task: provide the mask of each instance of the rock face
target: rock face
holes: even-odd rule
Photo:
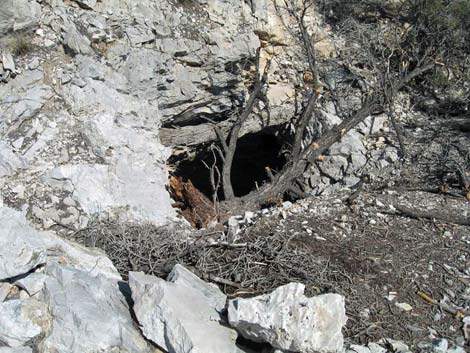
[[[7,208],[0,208],[0,219],[2,225],[0,229],[0,280],[6,279],[26,273],[38,266],[46,262],[46,248],[41,238],[38,237],[38,233],[26,223],[19,213]]]
[[[172,222],[176,217],[166,186],[168,182],[167,160],[172,151],[167,146],[176,147],[200,145],[217,139],[213,125],[206,120],[216,121],[223,132],[230,131],[232,114],[242,108],[248,98],[253,76],[252,60],[261,46],[261,67],[274,54],[267,95],[271,111],[269,115],[259,106],[241,130],[241,135],[287,124],[308,90],[300,78],[305,72],[304,61],[270,0],[241,1],[237,0],[186,1],[80,0],[71,1],[55,0],[4,0],[0,10],[0,34],[5,33],[14,41],[11,31],[22,29],[33,51],[21,56],[1,40],[0,91],[0,194],[7,204],[27,208],[36,222],[46,229],[57,225],[81,230],[93,215],[100,214],[132,222],[150,222],[160,226]],[[353,130],[343,147],[335,146],[321,166],[305,176],[312,193],[319,193],[329,188],[354,185],[366,161],[363,135]],[[317,49],[319,56],[333,57],[328,31],[309,15],[310,30],[323,40]],[[327,127],[339,121],[336,112],[327,107]]]
[[[224,118],[245,100],[249,86],[240,74],[241,65],[254,56],[260,42],[254,30],[256,21],[249,7],[241,1],[183,2],[146,0],[137,2],[129,0],[78,1],[47,0],[40,3],[31,0],[8,1],[0,10],[0,33],[39,26],[35,33],[30,32],[32,45],[46,49],[25,57],[13,56],[14,71],[4,63],[4,69],[11,73],[0,86],[0,131],[4,137],[0,143],[0,193],[11,204],[26,205],[44,228],[60,225],[77,229],[85,226],[90,216],[101,213],[133,222],[148,221],[160,225],[173,221],[176,215],[165,187],[168,179],[165,163],[171,151],[160,144],[159,131],[162,124],[186,126],[202,116],[218,119]],[[63,203],[71,198],[75,204]]]
[[[225,305],[225,296],[215,287],[202,281],[187,270],[177,265],[170,275],[168,282],[155,277],[133,272],[129,273],[129,284],[131,288],[134,302],[134,310],[143,332],[146,337],[170,353],[215,353],[238,352],[235,342],[237,335],[235,331],[220,324],[221,318],[218,310]]]
[[[121,209],[128,209],[120,216],[126,216],[127,220],[148,221],[158,224],[168,223],[168,216],[173,214],[173,210],[165,188],[167,177],[166,173],[154,163],[148,163],[153,160],[163,163],[168,155],[167,151],[159,147],[145,131],[139,133],[132,128],[117,125],[114,120],[114,116],[110,114],[99,114],[86,125],[83,132],[97,155],[108,163],[104,164],[67,164],[53,169],[46,178],[50,184],[55,185],[62,183],[64,188],[70,187],[71,193],[71,198],[77,201],[85,212],[89,214],[96,214],[106,210]]]
[[[287,285],[280,287],[270,294],[248,299],[234,299],[229,302],[228,316],[230,325],[235,328],[245,337],[257,342],[266,342],[279,349],[288,351],[312,353],[317,352],[341,352],[343,348],[343,337],[341,331],[347,320],[344,305],[344,298],[336,294],[326,294],[310,298],[304,296],[304,285],[296,283],[292,283]]]
[[[65,266],[53,265],[47,267],[45,273],[50,277],[45,281],[44,292],[44,297],[54,319],[50,331],[40,346],[40,352],[75,353],[102,351],[109,351],[113,349],[130,352],[149,352],[154,351],[141,336],[139,330],[134,327],[127,304],[117,282],[101,276],[91,277],[88,273]]]
[[[41,7],[36,1],[30,0],[4,0],[0,9],[0,35],[13,31],[21,30],[30,28],[38,24],[41,13]]]
[[[22,213],[0,206],[0,224],[2,224],[0,263],[2,274],[0,281],[0,288],[6,287],[0,305],[0,344],[17,349],[20,353],[23,345],[34,343],[37,352],[68,352],[159,352],[147,343],[134,323],[125,296],[121,291],[125,286],[116,270],[107,257],[95,250],[86,249],[76,244],[61,239],[51,233],[40,232],[30,227]],[[21,288],[18,299],[8,298],[12,288]]]
[[[50,319],[45,304],[34,299],[28,299],[26,300],[11,300],[0,304],[0,311],[2,314],[0,317],[0,343],[10,347],[19,347],[36,337],[47,330],[50,323]]]

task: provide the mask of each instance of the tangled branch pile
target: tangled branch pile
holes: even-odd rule
[[[119,223],[107,220],[95,220],[85,229],[76,234],[74,239],[88,247],[95,247],[104,250],[122,276],[126,279],[128,271],[141,271],[158,276],[164,277],[171,271],[172,265],[168,260],[178,260],[178,256],[184,252],[189,246],[181,236],[176,236],[179,232],[179,228],[158,227],[151,225],[139,225]]]
[[[329,276],[341,276],[340,270],[320,259],[311,255],[311,250],[291,234],[269,232],[260,237],[259,233],[247,231],[237,243],[230,244],[226,242],[206,241],[207,237],[192,237],[193,241],[188,241],[183,229],[123,224],[106,221],[96,221],[86,229],[76,235],[76,240],[90,247],[98,247],[105,251],[124,278],[127,278],[128,271],[141,271],[164,278],[177,262],[187,266],[202,278],[220,284],[226,294],[256,294],[269,291],[289,282],[301,282],[306,285],[308,294],[319,294],[327,289],[337,291],[331,284],[337,282],[337,277],[333,282]]]

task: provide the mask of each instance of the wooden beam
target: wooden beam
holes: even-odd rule
[[[167,147],[186,146],[192,146],[214,141],[218,141],[217,135],[214,129],[214,125],[210,123],[204,123],[199,125],[170,128],[160,128],[160,139],[162,144]],[[276,114],[271,113],[271,120],[263,119],[258,116],[250,116],[242,127],[239,135],[240,137],[249,133],[256,133],[266,128],[280,125],[285,123],[291,118],[291,114]],[[225,137],[233,126],[233,121],[228,121],[219,122],[217,125]]]

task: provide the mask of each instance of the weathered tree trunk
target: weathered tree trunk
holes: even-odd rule
[[[386,103],[385,96],[382,92],[376,92],[365,100],[361,108],[340,124],[334,127],[321,136],[318,140],[313,142],[301,151],[295,150],[298,154],[292,154],[291,159],[278,174],[273,176],[271,183],[267,184],[258,190],[238,199],[230,200],[226,200],[222,202],[221,209],[227,216],[231,214],[240,212],[240,209],[247,210],[258,209],[264,205],[271,204],[281,199],[283,195],[293,187],[296,180],[301,177],[308,167],[327,151],[334,143],[339,142],[346,133],[362,122],[369,116],[383,112]],[[431,69],[434,64],[428,64],[417,68],[390,87],[386,88],[395,94],[397,92],[410,81],[419,75]],[[313,92],[302,117],[307,122],[309,115],[313,113],[316,92]]]
[[[220,141],[215,130],[215,126],[219,129],[223,136],[228,136],[233,126],[233,121],[227,120],[215,124],[213,123],[205,123],[194,126],[189,126],[170,128],[162,128],[159,130],[161,143],[165,146],[169,147],[184,146],[197,146],[206,143]],[[288,122],[290,118],[283,114],[273,114],[269,119],[262,119],[258,116],[250,116],[241,129],[239,133],[239,137],[242,137],[247,134],[258,132],[266,128],[279,126]]]

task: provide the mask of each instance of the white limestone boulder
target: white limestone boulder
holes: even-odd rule
[[[47,249],[38,232],[26,223],[23,215],[19,212],[5,207],[0,207],[0,280],[2,280],[27,273],[36,267],[46,262],[47,254]]]
[[[221,318],[218,310],[225,301],[224,296],[219,290],[209,284],[205,283],[181,266],[177,266],[169,277],[169,282],[155,277],[132,271],[128,276],[134,302],[134,311],[141,327],[143,335],[170,353],[235,353],[239,351],[235,343],[237,336],[236,331],[221,324]]]
[[[99,250],[86,248],[78,244],[65,240],[50,232],[41,232],[33,228],[26,219],[23,213],[7,207],[0,207],[0,250],[0,280],[6,279],[26,274],[42,264],[58,262],[65,263],[80,270],[87,271],[94,276],[98,274],[121,281],[121,277],[109,258]],[[36,292],[40,289],[30,281],[22,280],[31,288],[32,292]],[[37,276],[38,281],[44,282],[41,276]]]
[[[9,347],[20,347],[47,330],[50,324],[50,319],[45,304],[32,298],[24,300],[10,300],[0,304],[0,345],[5,345]]]
[[[140,352],[144,353],[157,352],[143,338],[132,320],[129,308],[123,295],[120,290],[118,281],[101,276],[94,276],[89,273],[66,266],[55,264],[47,266],[45,272],[48,276],[43,291],[44,299],[53,317],[51,328],[46,337],[39,345],[38,352],[43,353],[51,352],[60,353],[109,352],[113,349],[120,352]]]
[[[279,349],[293,352],[312,353],[343,352],[343,336],[341,331],[347,320],[345,313],[345,306],[344,297],[337,294],[325,294],[309,298],[304,295],[304,285],[299,283],[291,283],[278,288],[269,294],[247,299],[238,298],[229,302],[228,314],[229,324],[246,338],[258,342],[266,342]]]

